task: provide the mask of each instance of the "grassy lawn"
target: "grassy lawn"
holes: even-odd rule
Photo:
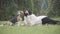
[[[0,34],[60,34],[60,25],[47,25],[49,26],[43,25],[45,26],[28,26],[30,27],[26,26],[18,26],[20,27],[14,26],[0,26]]]
[[[48,25],[44,25],[42,26],[17,26],[19,27],[15,26],[0,26],[0,34],[60,34],[60,25],[50,25],[46,26]],[[0,23],[6,23],[6,21],[0,21]],[[57,18],[54,19],[59,20],[60,18],[59,19]]]

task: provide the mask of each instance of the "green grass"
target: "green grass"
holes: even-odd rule
[[[55,17],[51,18],[51,19],[55,20],[60,21],[60,17]]]
[[[0,26],[0,34],[60,34],[60,25],[47,25],[49,26],[43,25],[45,26],[18,26],[20,27],[14,26]]]
[[[6,26],[0,26],[0,34],[60,34],[60,25],[50,25],[46,26],[48,25],[38,26],[17,26],[19,27],[15,26],[8,26],[4,25]],[[1,25],[3,23],[6,23],[6,21],[0,21]],[[54,20],[57,19],[55,20],[59,20],[60,18],[54,18]]]

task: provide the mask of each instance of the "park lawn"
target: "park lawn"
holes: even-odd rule
[[[6,26],[0,26],[0,34],[60,34],[60,25],[49,25],[37,26],[8,26],[4,25]],[[7,21],[0,21],[0,23],[5,23]],[[60,20],[58,18],[55,19]]]

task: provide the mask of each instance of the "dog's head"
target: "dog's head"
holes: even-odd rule
[[[31,9],[26,9],[24,12],[24,16],[31,15],[32,13]]]

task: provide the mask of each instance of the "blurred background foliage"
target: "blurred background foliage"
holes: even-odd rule
[[[32,9],[33,13],[37,15],[37,16],[40,15],[46,15],[50,17],[60,17],[60,0],[0,0],[0,20],[8,20],[16,15],[18,10],[22,10],[27,9],[27,8]]]

